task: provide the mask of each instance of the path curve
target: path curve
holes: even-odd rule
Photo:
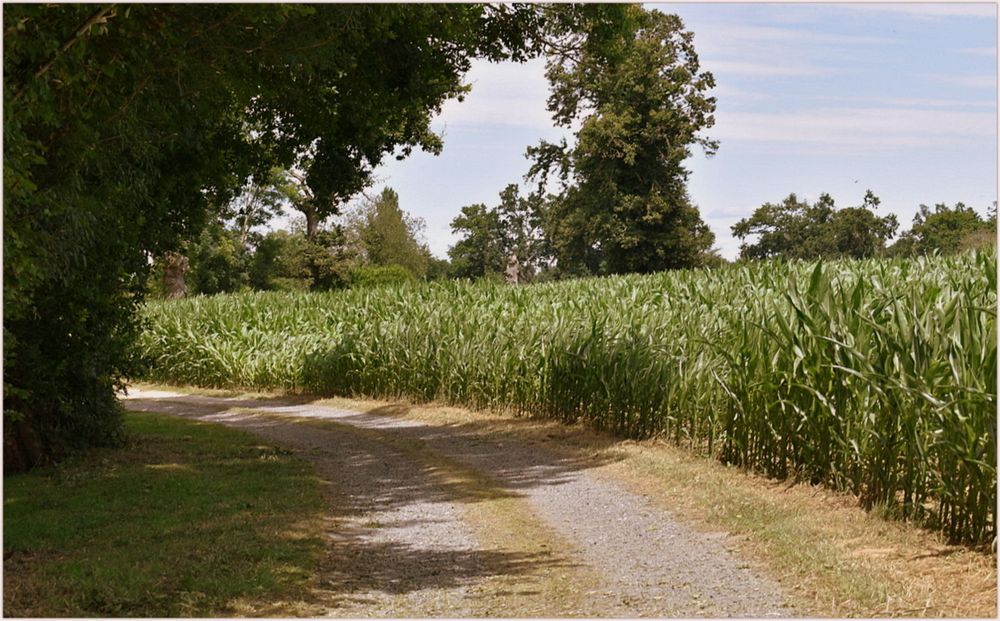
[[[754,570],[725,546],[725,535],[697,531],[607,477],[588,472],[600,465],[594,458],[572,458],[538,444],[528,444],[460,425],[435,425],[399,417],[275,399],[260,400],[200,396],[161,391],[131,389],[124,405],[131,410],[175,414],[239,427],[300,453],[331,486],[330,552],[320,585],[325,615],[367,617],[403,616],[776,617],[793,615],[781,586]]]

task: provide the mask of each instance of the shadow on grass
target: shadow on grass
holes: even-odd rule
[[[431,589],[446,589],[470,585],[494,576],[517,577],[518,584],[530,585],[534,578],[554,568],[568,568],[574,564],[556,552],[523,548],[481,549],[448,507],[494,500],[519,498],[528,487],[563,484],[578,472],[605,463],[593,456],[595,449],[573,456],[524,445],[524,439],[511,432],[500,432],[471,423],[454,425],[427,425],[402,418],[407,406],[393,405],[362,413],[313,404],[313,398],[239,399],[186,395],[177,397],[131,398],[124,403],[130,410],[166,413],[234,426],[291,449],[310,462],[328,486],[330,505],[328,536],[331,543],[314,603],[333,608],[371,604],[379,593],[393,596]]]
[[[82,451],[58,466],[4,478],[4,613],[15,616],[200,616],[233,613],[232,602],[241,598],[265,600],[305,593],[311,571],[322,552],[322,540],[314,530],[311,534],[302,522],[319,520],[324,505],[319,481],[306,464],[247,435],[211,425],[196,424],[166,416],[130,416],[125,420],[132,438],[126,448]]]

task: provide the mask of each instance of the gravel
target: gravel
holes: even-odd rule
[[[595,459],[569,458],[563,453],[461,425],[438,426],[400,418],[323,406],[272,401],[231,399],[132,389],[125,405],[131,409],[178,414],[236,426],[293,449],[314,463],[318,474],[331,484],[330,563],[321,585],[326,615],[362,617],[411,616],[479,617],[482,583],[494,577],[529,574],[530,559],[500,550],[480,548],[453,488],[443,486],[411,455],[378,437],[397,438],[483,473],[502,490],[521,497],[547,528],[572,545],[563,552],[601,578],[599,586],[578,594],[581,617],[776,617],[793,615],[780,585],[758,572],[727,548],[727,534],[700,532],[613,481],[587,472],[600,464]],[[322,419],[370,431],[361,435],[338,427],[316,427],[280,417]],[[517,616],[512,609],[499,614]]]

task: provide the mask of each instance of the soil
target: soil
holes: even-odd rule
[[[328,523],[329,552],[317,580],[312,614],[347,617],[775,617],[795,615],[780,584],[730,550],[727,533],[705,533],[682,521],[614,479],[596,473],[601,460],[558,451],[557,441],[531,444],[481,432],[472,426],[431,424],[375,410],[365,413],[335,407],[290,401],[210,397],[132,388],[124,403],[129,409],[175,414],[238,427],[294,451],[314,464],[315,470],[327,485],[331,508]]]

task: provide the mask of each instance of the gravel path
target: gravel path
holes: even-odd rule
[[[330,555],[321,585],[326,615],[360,617],[413,616],[779,617],[792,615],[780,586],[757,573],[726,548],[725,535],[700,533],[610,479],[587,472],[600,465],[594,458],[568,458],[565,453],[460,425],[433,425],[391,416],[273,400],[241,400],[132,389],[125,405],[131,409],[178,414],[237,426],[300,452],[331,485]]]

